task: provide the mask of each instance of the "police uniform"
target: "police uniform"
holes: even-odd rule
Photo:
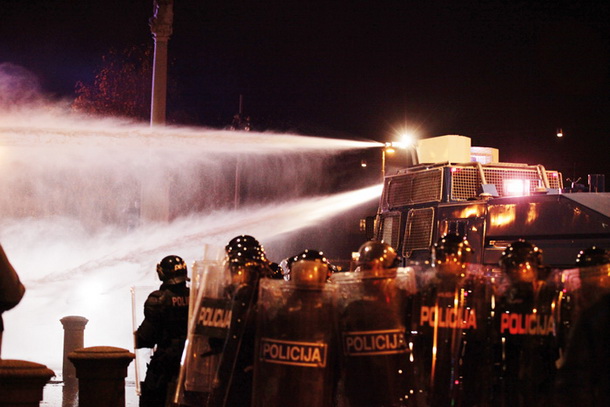
[[[399,271],[400,257],[393,247],[383,242],[371,240],[362,244],[359,249],[355,272],[334,274],[333,281],[337,284],[336,307],[339,342],[341,342],[341,366],[337,400],[340,407],[383,407],[418,406],[419,388],[415,380],[420,373],[416,370],[410,344],[411,310],[412,295],[415,290],[415,275],[406,271]]]
[[[274,276],[273,264],[267,258],[263,247],[258,240],[249,235],[241,235],[232,239],[225,248],[226,255],[225,264],[231,275],[231,283],[225,287],[225,297],[229,300],[231,309],[231,319],[227,337],[224,343],[213,388],[208,400],[208,406],[214,407],[219,406],[235,407],[250,406],[252,398],[253,369],[258,292],[260,278],[270,278]]]
[[[555,318],[552,305],[556,303],[557,291],[553,285],[539,281],[534,284],[528,283],[513,284],[505,294],[499,298],[496,316],[496,331],[500,340],[496,342],[496,360],[498,385],[494,403],[498,406],[540,406],[549,404],[556,373],[556,362],[559,357]]]
[[[492,349],[488,339],[492,325],[488,317],[489,291],[483,278],[471,274],[460,281],[455,278],[433,278],[424,285],[415,302],[414,317],[414,351],[417,362],[423,365],[424,376],[427,381],[428,402],[433,406],[490,406],[490,374],[492,367]]]
[[[555,406],[573,406],[577,405],[591,407],[610,406],[610,329],[610,294],[606,294],[597,302],[587,309],[583,311],[571,334],[564,363],[558,372],[555,390]]]
[[[325,283],[330,266],[318,251],[308,250],[294,258],[289,267],[288,282],[270,279],[262,280],[260,293],[257,332],[253,407],[307,407],[305,406],[332,407],[335,380],[334,367],[333,319],[331,295],[331,291]]]
[[[457,235],[445,235],[434,245],[432,261],[435,267],[419,276],[421,289],[414,303],[414,324],[413,329],[414,353],[417,363],[423,366],[428,401],[432,407],[457,406],[486,406],[490,404],[492,357],[492,348],[488,338],[492,325],[489,318],[490,290],[482,273],[474,273],[469,264],[472,257],[472,249],[466,239]]]
[[[385,278],[365,278],[360,281],[339,283],[340,291],[338,309],[339,332],[342,345],[342,391],[340,405],[352,407],[381,407],[416,406],[419,393],[415,381],[413,360],[408,343],[409,337],[409,319],[405,313],[409,297],[408,293],[400,288],[396,277]],[[349,277],[346,273],[340,277]]]
[[[577,309],[571,322],[575,323],[571,327],[564,360],[558,372],[555,389],[555,406],[570,406],[577,405],[598,407],[610,405],[610,328],[610,282],[609,278],[610,266],[610,253],[602,248],[593,246],[579,252],[576,261],[576,265],[579,269],[580,287],[575,293]]]
[[[142,387],[140,399],[140,407],[165,406],[166,399],[171,396],[171,392],[168,393],[168,388],[177,378],[180,367],[180,362],[187,334],[188,318],[189,290],[186,284],[186,277],[177,282],[171,278],[163,282],[159,289],[152,292],[148,297],[144,305],[144,314],[145,318],[136,332],[136,348],[154,348],[154,353],[150,361]],[[186,275],[186,269],[184,265],[184,275]]]
[[[557,330],[556,311],[560,290],[552,281],[546,281],[540,273],[544,270],[542,266],[542,251],[531,243],[519,239],[508,246],[501,256],[500,265],[510,283],[505,287],[500,287],[495,315],[496,321],[495,357],[497,370],[495,376],[497,383],[494,396],[494,406],[542,406],[550,404],[556,373],[556,364],[559,358],[559,346],[556,334]]]

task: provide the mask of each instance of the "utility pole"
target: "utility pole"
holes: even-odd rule
[[[151,108],[151,126],[158,125],[164,125],[166,121],[167,78],[168,42],[172,33],[173,17],[173,0],[153,0],[153,15],[149,20],[149,25],[155,42],[154,51],[152,87]]]

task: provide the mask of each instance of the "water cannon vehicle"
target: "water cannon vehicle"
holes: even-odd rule
[[[424,262],[429,260],[432,245],[442,236],[451,232],[466,236],[474,249],[476,263],[496,265],[502,252],[512,242],[522,238],[530,241],[543,250],[545,263],[551,267],[566,268],[573,265],[579,251],[593,245],[610,248],[610,193],[604,192],[604,175],[597,175],[595,188],[590,187],[591,192],[570,193],[570,188],[564,188],[562,175],[559,171],[546,169],[541,165],[498,162],[499,152],[496,148],[471,147],[469,137],[450,135],[420,140],[416,145],[417,163],[384,177],[384,186],[373,228],[373,238],[389,243],[400,253],[406,262]]]

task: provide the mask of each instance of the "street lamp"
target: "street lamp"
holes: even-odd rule
[[[392,154],[396,151],[395,150],[393,143],[389,142],[386,142],[383,147],[382,150],[382,183],[385,178],[386,166],[386,154]]]

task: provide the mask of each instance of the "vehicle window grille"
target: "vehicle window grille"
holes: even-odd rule
[[[452,167],[451,170],[452,175],[451,176],[452,183],[451,184],[451,200],[458,201],[465,201],[470,198],[477,197],[479,193],[479,187],[482,183],[478,171],[475,167]]]
[[[413,209],[409,211],[407,219],[404,237],[403,251],[403,255],[408,257],[413,250],[429,249],[432,243],[432,238],[434,218],[434,208],[423,208],[419,209]]]
[[[382,241],[390,245],[395,248],[397,248],[399,244],[400,230],[400,214],[394,214],[383,218],[381,234]]]
[[[537,169],[533,168],[498,168],[482,167],[487,184],[494,184],[500,197],[507,195],[504,190],[504,180],[511,179],[529,180],[529,185],[530,193],[534,193],[537,187],[542,187],[544,184],[538,173]],[[457,166],[451,168],[451,200],[456,201],[464,201],[477,196],[480,192],[480,186],[482,182],[478,169],[475,167],[461,167]],[[558,189],[562,188],[561,175],[554,171],[547,171],[547,176],[549,183],[549,187]]]
[[[385,201],[390,209],[402,206],[430,202],[437,202],[441,200],[442,194],[442,169],[438,168],[427,171],[393,177],[387,180]]]
[[[529,185],[530,193],[535,192],[536,188],[543,185],[543,182],[540,178],[537,169],[501,169],[485,168],[484,171],[487,182],[495,185],[497,191],[500,196],[507,196],[506,191],[504,191],[504,180],[510,179],[529,180]]]
[[[419,175],[413,179],[413,203],[416,204],[428,202],[439,202],[442,197],[442,169],[436,169],[430,170],[417,174]]]
[[[557,189],[561,189],[563,186],[561,173],[559,173],[556,171],[547,171],[547,176],[549,183],[549,187],[552,188]]]

